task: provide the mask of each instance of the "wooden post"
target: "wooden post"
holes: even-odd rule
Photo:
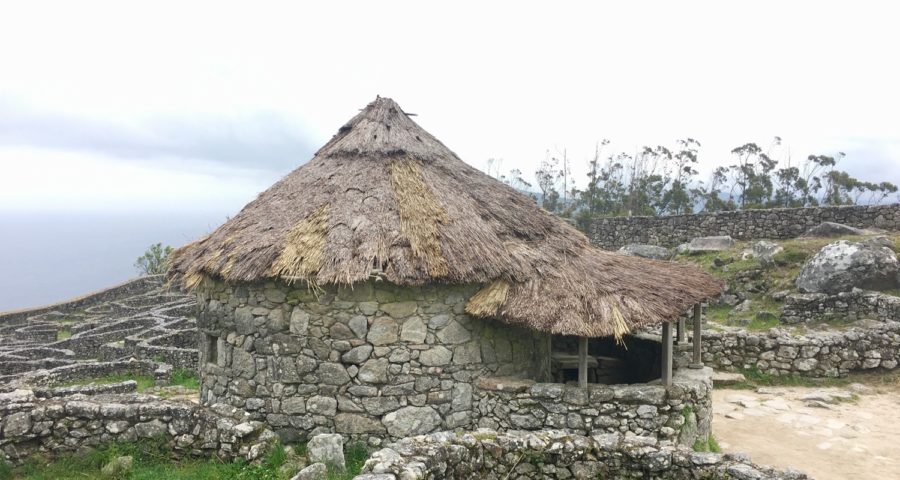
[[[662,356],[661,375],[662,385],[667,388],[672,385],[673,343],[671,322],[665,321],[662,325]]]
[[[690,366],[692,368],[702,368],[703,366],[701,352],[702,354],[702,308],[700,303],[694,304],[693,313],[693,332],[692,336],[693,352],[692,362]]]
[[[675,342],[677,344],[682,344],[686,341],[685,322],[685,318],[686,317],[682,316],[678,318],[677,324]]]
[[[578,367],[578,378],[579,386],[586,387],[588,382],[588,364],[587,360],[588,350],[588,337],[579,337],[579,345],[578,358],[579,362]]]

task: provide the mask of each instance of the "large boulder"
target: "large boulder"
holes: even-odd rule
[[[796,280],[796,285],[802,293],[827,293],[832,294],[857,288],[873,290],[885,290],[897,287],[900,273],[900,265],[894,251],[889,247],[890,241],[884,237],[878,237],[861,242],[852,242],[841,240],[825,246],[805,264]]]
[[[632,243],[624,246],[619,249],[618,252],[625,255],[634,256],[659,260],[664,260],[669,259],[671,255],[669,250],[664,247],[654,245],[642,244],[636,244]]]
[[[684,248],[687,253],[698,253],[724,251],[730,250],[734,245],[734,241],[731,236],[719,236],[697,237],[692,239]]]
[[[803,236],[806,237],[831,237],[857,235],[864,235],[874,233],[868,230],[865,230],[834,222],[823,222],[807,231]]]

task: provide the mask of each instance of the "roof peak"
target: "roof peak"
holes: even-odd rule
[[[316,157],[329,157],[342,156],[380,158],[405,156],[427,161],[443,156],[458,157],[439,141],[410,118],[413,114],[406,113],[398,103],[389,97],[378,96],[349,121],[339,129],[332,139],[316,153]]]

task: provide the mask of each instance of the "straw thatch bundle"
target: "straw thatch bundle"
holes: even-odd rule
[[[400,285],[419,285],[429,283],[482,283],[486,286],[470,299],[466,309],[473,315],[491,317],[553,333],[593,336],[620,335],[634,327],[676,318],[693,304],[718,293],[722,285],[714,278],[688,266],[605,252],[590,246],[585,236],[565,222],[537,207],[531,199],[461,161],[455,154],[411,120],[393,100],[379,97],[348,122],[309,162],[287,175],[210,235],[175,251],[171,272],[190,287],[208,275],[236,282],[251,282],[272,277],[311,284],[347,284],[364,281],[375,275]]]

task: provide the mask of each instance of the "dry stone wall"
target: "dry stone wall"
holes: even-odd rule
[[[852,371],[880,369],[893,370],[900,361],[900,321],[871,321],[845,329],[822,331],[812,331],[802,335],[794,335],[783,329],[772,329],[766,332],[729,331],[723,332],[705,332],[703,339],[703,359],[705,363],[727,370],[756,368],[763,372],[776,375],[793,374],[811,377],[835,377],[844,375]]]
[[[473,380],[485,376],[521,376],[540,379],[549,376],[549,336],[491,321],[471,318],[464,313],[465,302],[478,286],[446,286],[400,287],[384,282],[369,282],[345,288],[329,287],[317,292],[304,285],[289,286],[279,283],[236,285],[210,281],[199,292],[199,327],[205,339],[201,364],[201,401],[206,404],[225,403],[249,411],[253,419],[267,422],[287,441],[329,431],[378,443],[383,438],[399,438],[443,429],[472,427],[477,420],[472,393]]]
[[[790,324],[838,320],[845,323],[863,319],[875,319],[885,321],[895,320],[900,322],[900,297],[885,294],[871,291],[855,290],[848,292],[842,292],[832,295],[823,293],[797,294],[788,295],[782,308],[780,322]]]
[[[263,423],[253,421],[240,411],[223,405],[207,408],[188,402],[166,401],[147,395],[131,394],[53,395],[48,399],[36,397],[29,389],[0,394],[0,451],[7,461],[19,463],[38,452],[51,457],[64,453],[115,442],[128,443],[151,440],[164,442],[177,455],[204,457],[215,455],[222,459],[241,458],[253,460],[261,456],[275,436]]]
[[[659,384],[609,385],[594,384],[585,388],[577,386],[552,383],[536,383],[513,379],[481,378],[476,383],[475,395],[480,427],[503,431],[514,430],[561,430],[590,435],[601,433],[630,433],[675,441],[688,446],[709,437],[712,413],[711,396],[711,369],[676,369],[672,387],[667,389]]]
[[[606,249],[616,249],[630,243],[648,244],[672,247],[685,243],[696,237],[727,235],[738,240],[795,238],[823,222],[834,222],[860,228],[877,228],[887,230],[900,230],[900,203],[890,205],[821,207],[802,208],[746,210],[700,214],[653,217],[615,217],[598,219],[589,226],[588,235],[593,243]]]
[[[611,433],[586,436],[557,431],[499,433],[485,428],[474,432],[462,434],[446,432],[404,439],[376,452],[366,462],[361,473],[354,480],[473,479],[615,479],[678,479],[804,480],[809,478],[803,473],[791,470],[781,471],[755,465],[746,456],[696,452],[656,438]]]

